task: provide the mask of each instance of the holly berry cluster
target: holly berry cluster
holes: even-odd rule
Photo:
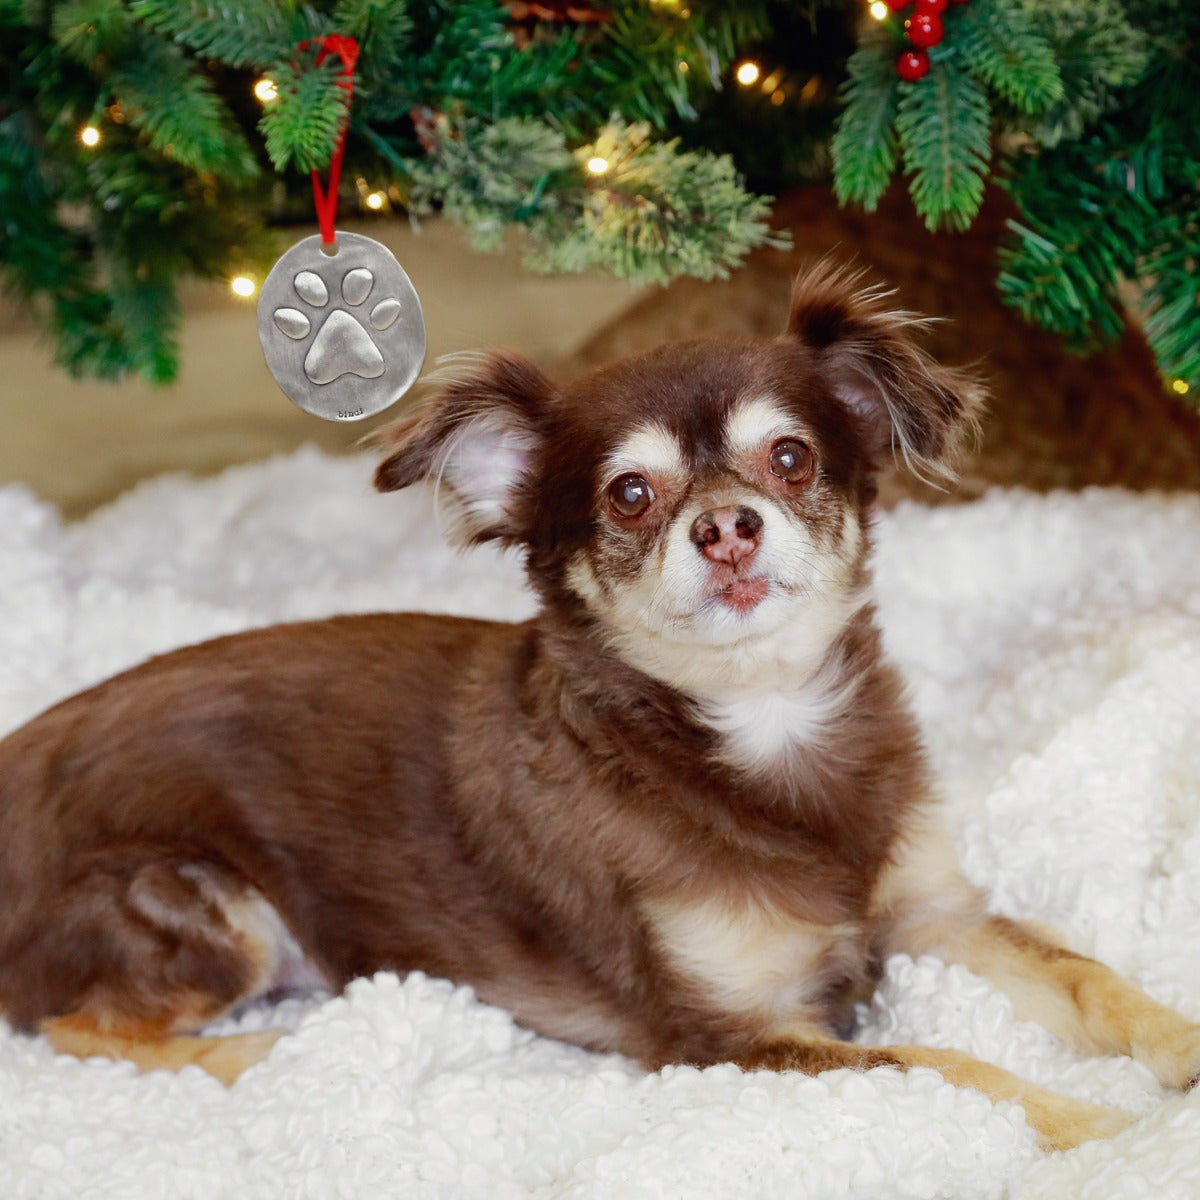
[[[925,76],[930,68],[929,48],[937,45],[943,40],[944,30],[941,14],[946,9],[948,0],[885,0],[888,8],[897,15],[912,6],[914,13],[905,21],[905,32],[911,47],[902,52],[897,61],[897,72],[902,79],[909,82],[915,82]],[[953,0],[954,3],[966,4],[969,0]]]

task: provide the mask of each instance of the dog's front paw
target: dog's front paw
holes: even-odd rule
[[[1092,1104],[1056,1095],[1047,1103],[1044,1097],[1022,1099],[1027,1119],[1036,1131],[1039,1143],[1045,1151],[1060,1151],[1072,1149],[1086,1142],[1113,1137],[1135,1123],[1135,1117],[1121,1110]]]
[[[1194,1024],[1170,1012],[1169,1017],[1156,1024],[1154,1028],[1146,1030],[1134,1045],[1133,1056],[1150,1070],[1163,1085],[1181,1090],[1190,1090],[1200,1082],[1200,1025]]]

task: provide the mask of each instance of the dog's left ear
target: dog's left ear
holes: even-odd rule
[[[846,269],[826,260],[794,282],[787,333],[809,346],[840,399],[858,416],[873,452],[881,459],[889,450],[900,457],[919,476],[935,475],[952,480],[961,450],[976,433],[984,404],[984,388],[967,373],[940,365],[922,349],[915,337],[930,323],[913,314],[891,309],[886,302],[890,294],[881,287],[866,284],[862,273]]]
[[[447,535],[462,545],[497,540],[512,544],[523,542],[532,523],[534,501],[532,484],[542,443],[541,416],[554,395],[554,387],[535,365],[515,353],[495,353],[478,356],[462,356],[446,368],[440,389],[419,412],[388,427],[378,437],[391,451],[375,471],[375,485],[379,491],[399,490],[427,478],[433,480],[443,500],[448,492],[455,519]],[[464,358],[469,364],[460,370]]]

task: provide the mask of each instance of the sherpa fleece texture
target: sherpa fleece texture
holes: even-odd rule
[[[1194,1198],[1200,1194],[1200,1100],[1168,1095],[1132,1061],[1083,1059],[1034,1026],[1014,1022],[1007,1000],[962,968],[896,957],[862,1020],[862,1039],[958,1046],[1059,1090],[1145,1114],[1126,1134],[1068,1154],[1041,1155],[1018,1107],[950,1087],[929,1071],[777,1075],[674,1068],[649,1076],[628,1062],[541,1040],[442,980],[382,975],[355,983],[344,997],[249,1013],[241,1023],[299,1026],[229,1092],[197,1070],[139,1078],[128,1065],[56,1058],[45,1043],[0,1030],[0,1195],[5,1200],[391,1198],[610,1200],[797,1200],[840,1197]],[[960,822],[959,845],[969,874],[992,889],[996,911],[1053,922],[1079,950],[1097,955],[1195,1018],[1200,1009],[1200,498],[1094,492],[1044,497],[1001,491],[963,508],[903,507],[878,519],[877,583],[888,647],[907,676],[943,784]],[[440,543],[428,493],[371,494],[369,462],[306,451],[199,482],[175,476],[150,482],[76,526],[18,486],[0,490],[0,730],[7,731],[52,702],[154,652],[247,626],[348,611],[420,608],[515,619],[531,611],[516,559],[485,550],[458,557]]]

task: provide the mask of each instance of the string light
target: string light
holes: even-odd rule
[[[587,169],[591,174],[599,176],[605,174],[609,169],[610,164],[608,160],[598,155],[592,157],[588,160],[586,165]]]
[[[256,82],[253,89],[255,96],[261,103],[265,104],[275,100],[278,96],[277,88],[273,80],[268,77],[263,77]]]
[[[1177,378],[1172,380],[1170,385],[1172,390],[1177,394],[1182,395],[1186,395],[1190,390],[1189,384],[1183,378]]]
[[[735,77],[742,86],[752,86],[759,78],[761,73],[759,64],[748,60],[741,63],[736,69]]]
[[[386,202],[386,195],[381,191],[372,191],[365,196],[364,203],[370,209],[376,211],[382,210]]]
[[[232,279],[229,284],[230,290],[236,295],[243,298],[247,298],[253,295],[256,290],[256,282],[248,276],[240,275]]]
[[[81,128],[78,135],[79,141],[86,147],[90,149],[94,148],[100,143],[102,136],[100,130],[94,125],[88,124]]]
[[[869,13],[876,21],[883,21],[889,14],[889,6],[882,0],[875,0],[869,7]]]

